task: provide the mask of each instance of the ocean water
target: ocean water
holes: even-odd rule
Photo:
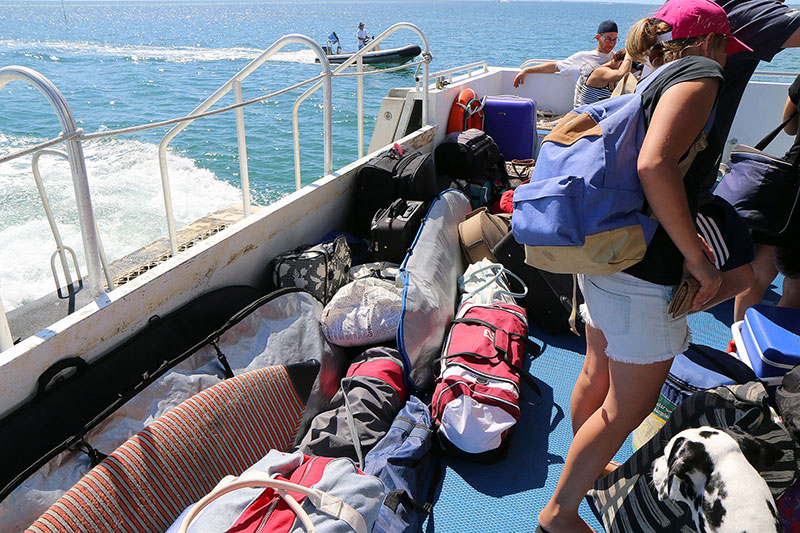
[[[0,66],[19,65],[33,68],[49,78],[65,96],[79,124],[86,132],[127,127],[185,115],[282,35],[300,32],[321,43],[332,30],[340,36],[345,51],[354,50],[357,23],[363,21],[370,36],[401,20],[414,23],[426,33],[433,55],[432,72],[484,59],[492,65],[517,67],[528,58],[560,58],[595,45],[593,38],[599,20],[614,18],[622,29],[657,9],[657,4],[581,2],[400,1],[390,2],[314,2],[298,0],[291,2],[0,2]],[[112,260],[167,234],[157,157],[157,147],[168,127],[88,143],[84,145],[92,197],[106,254]],[[28,157],[0,164],[0,297],[7,311],[54,289],[49,263],[55,245],[39,203]],[[172,142],[168,158],[176,218],[180,226],[241,199],[234,116],[231,112],[195,122]],[[245,108],[252,201],[265,205],[294,190],[291,108],[303,89]],[[14,81],[0,91],[0,155],[58,136],[60,130],[55,114],[41,94],[30,86]],[[255,98],[318,74],[311,51],[295,45],[286,48],[244,82],[244,99]],[[52,155],[40,159],[41,173],[65,243],[74,248],[85,271],[68,163]],[[353,78],[334,79],[333,141],[335,169],[356,158],[356,84]],[[322,174],[322,112],[320,91],[300,107],[301,158],[304,184]],[[365,79],[365,146],[382,98],[391,87],[413,85],[413,67]],[[800,52],[784,51],[765,70],[798,70]],[[399,31],[382,44],[383,48],[419,43],[415,33]],[[234,103],[231,93],[217,105]]]

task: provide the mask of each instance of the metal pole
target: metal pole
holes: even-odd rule
[[[246,138],[244,120],[244,109],[240,106],[236,111],[237,138],[239,153],[239,161],[241,182],[243,209],[244,218],[249,216],[251,207],[249,185],[248,159],[247,155]],[[240,79],[233,82],[235,101],[238,104],[242,102],[242,87]]]

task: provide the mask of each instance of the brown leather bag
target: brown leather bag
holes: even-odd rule
[[[491,249],[510,231],[510,215],[505,214],[497,215],[489,213],[485,207],[480,207],[467,215],[465,220],[459,224],[458,229],[460,242],[463,254],[468,263],[474,263],[486,258],[495,263],[496,261]]]

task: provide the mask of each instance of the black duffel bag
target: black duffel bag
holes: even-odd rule
[[[796,115],[795,113],[753,147],[740,145],[731,151],[730,173],[726,174],[714,190],[714,194],[728,201],[749,227],[770,237],[774,244],[779,245],[791,244],[797,236],[797,221],[793,222],[800,198],[800,179],[798,179],[798,165],[800,158],[795,157],[793,162],[772,156],[762,151]]]
[[[352,211],[354,216],[355,232],[362,237],[369,237],[370,223],[377,210],[386,208],[395,200],[399,198],[428,202],[433,200],[440,191],[437,184],[433,156],[417,151],[403,151],[401,147],[395,146],[366,164],[358,171],[355,201]]]

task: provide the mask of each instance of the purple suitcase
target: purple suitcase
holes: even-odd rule
[[[485,132],[492,137],[498,146],[506,161],[510,161],[514,159],[528,159],[534,157],[538,143],[538,137],[536,127],[536,104],[534,100],[510,95],[490,96],[485,97],[484,113],[485,117],[484,128]]]

